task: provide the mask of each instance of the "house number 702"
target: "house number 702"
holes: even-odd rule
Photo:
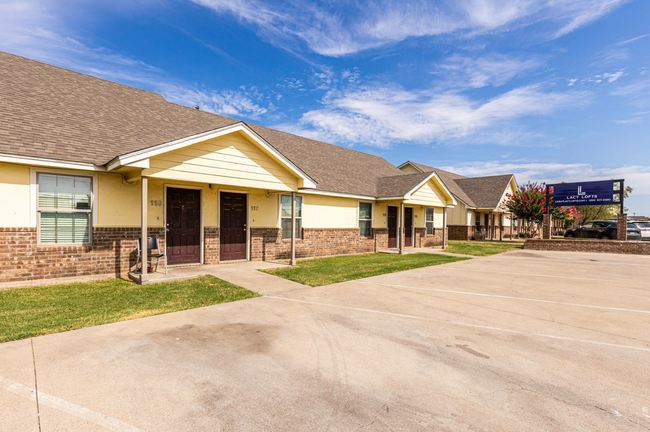
[[[150,200],[151,207],[152,206],[162,206],[162,200]]]

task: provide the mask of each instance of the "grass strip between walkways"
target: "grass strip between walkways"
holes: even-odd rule
[[[523,243],[517,242],[501,242],[479,241],[449,241],[449,243],[446,252],[468,255],[475,256],[489,256],[501,253],[523,249]]]
[[[267,273],[306,285],[314,287],[353,280],[390,273],[465,260],[470,258],[455,257],[446,255],[419,253],[402,255],[394,254],[375,253],[370,254],[311,259],[298,261],[297,266],[290,268],[259,270]]]
[[[0,342],[4,342],[76,329],[206,306],[260,296],[258,294],[211,276],[203,276],[198,278],[188,280],[140,285],[121,279],[112,279],[36,287],[16,288],[0,290]]]

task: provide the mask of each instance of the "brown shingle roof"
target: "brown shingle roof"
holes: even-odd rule
[[[104,165],[118,156],[237,123],[240,121],[168,102],[160,95],[10,54],[0,51],[0,153]],[[408,180],[380,182],[381,177],[404,176],[402,172],[383,158],[256,125],[248,124],[252,129],[319,184],[318,190],[378,197],[378,186],[394,183],[401,190]],[[382,188],[382,193],[392,196],[398,195],[397,191]]]
[[[496,208],[511,179],[513,174],[469,178],[461,175],[425,165],[409,161],[408,162],[423,172],[436,172],[442,181],[455,196],[470,206],[477,208]]]
[[[430,173],[416,173],[412,174],[405,174],[387,177],[383,177],[379,179],[377,191],[377,197],[384,197],[382,198],[403,196],[412,190],[412,189],[432,174]]]

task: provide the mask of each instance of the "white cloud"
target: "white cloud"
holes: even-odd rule
[[[167,101],[188,106],[194,106],[198,104],[202,110],[220,114],[227,116],[238,116],[242,115],[254,119],[256,119],[267,113],[274,108],[270,102],[266,102],[264,97],[259,93],[247,91],[244,89],[239,91],[225,90],[209,90],[179,86],[168,84],[160,84],[159,90]],[[269,108],[263,106],[261,103],[266,103]]]
[[[362,144],[380,147],[387,147],[396,142],[428,143],[466,137],[500,124],[505,121],[532,115],[542,115],[586,101],[589,95],[579,92],[557,93],[544,91],[541,85],[520,87],[485,101],[476,101],[460,94],[449,92],[438,93],[430,91],[409,91],[393,86],[369,85],[330,93],[322,100],[323,108],[306,112],[296,125],[279,125],[278,128],[319,139],[350,144]]]
[[[27,1],[15,0],[0,4],[0,49],[38,60],[118,82],[135,84],[160,93],[169,101],[189,106],[200,105],[201,109],[229,116],[240,115],[255,119],[274,110],[273,104],[255,88],[242,87],[238,90],[200,88],[196,86],[189,86],[167,76],[165,71],[135,59],[127,57],[102,47],[94,48],[80,38],[74,37],[72,32],[63,24],[61,18],[55,14],[55,4],[39,0]],[[286,85],[299,87],[303,84],[297,80],[290,80]],[[120,4],[128,2],[118,0]]]
[[[612,179],[625,179],[626,185],[634,188],[633,195],[650,195],[650,167],[646,166],[633,165],[621,167],[596,167],[587,163],[568,163],[518,162],[487,161],[483,162],[473,162],[449,166],[443,166],[439,168],[468,176],[500,175],[506,173],[514,173],[519,185],[528,181],[552,183]]]
[[[499,87],[512,79],[541,66],[541,61],[534,59],[521,59],[509,56],[498,54],[494,54],[485,57],[471,58],[459,55],[453,55],[437,67],[444,73],[445,79],[453,82],[453,86],[461,87],[480,88],[488,86]]]
[[[222,14],[230,14],[255,28],[260,36],[281,47],[295,52],[302,43],[311,51],[326,56],[338,57],[414,37],[444,35],[461,35],[500,31],[541,22],[550,22],[555,29],[551,37],[559,37],[591,22],[609,13],[628,0],[471,0],[441,0],[434,2],[427,0],[381,0],[369,3],[343,2],[316,2],[304,0],[282,1],[272,4],[258,0],[191,0]]]

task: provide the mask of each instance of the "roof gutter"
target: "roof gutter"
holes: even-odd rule
[[[102,172],[108,171],[105,166],[96,165],[88,163],[75,162],[71,161],[65,161],[52,159],[31,157],[16,155],[4,154],[0,154],[0,162],[19,164],[23,164],[35,166],[40,166],[72,169],[89,171]]]

